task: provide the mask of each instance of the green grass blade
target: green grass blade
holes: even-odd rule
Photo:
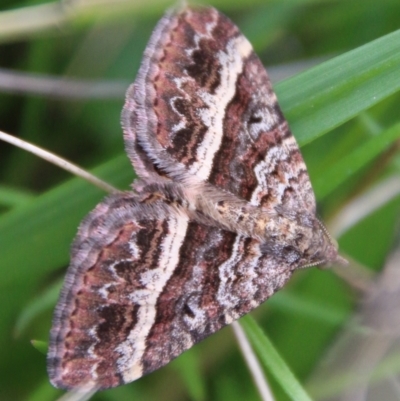
[[[304,145],[314,140],[327,132],[349,120],[362,111],[367,109],[394,93],[400,90],[400,31],[396,31],[335,58],[307,71],[276,85],[276,90],[280,104],[300,145]]]
[[[36,317],[41,313],[46,310],[53,308],[59,296],[62,286],[63,280],[59,280],[50,286],[39,296],[35,299],[30,301],[28,305],[23,309],[18,318],[15,325],[14,334],[16,337],[20,336],[23,332]]]
[[[313,184],[314,190],[318,199],[321,200],[328,195],[338,186],[348,178],[380,154],[391,145],[394,141],[400,137],[400,123],[394,125],[389,129],[376,136],[370,138],[369,140],[362,144],[355,150],[341,159],[331,167],[322,172],[319,176],[314,179]]]
[[[44,341],[40,340],[31,340],[31,343],[33,347],[41,353],[41,354],[46,355],[48,350],[48,343]]]
[[[251,316],[247,315],[240,320],[240,323],[245,331],[250,342],[261,362],[264,366],[276,380],[289,397],[294,401],[311,401],[311,399],[295,377],[290,369],[281,357],[267,336],[263,332]]]
[[[176,369],[177,373],[185,384],[187,391],[190,396],[191,400],[196,401],[202,401],[206,399],[206,387],[200,370],[199,361],[199,357],[198,352],[195,351],[198,349],[194,349],[189,352],[183,354],[172,362],[174,368]]]
[[[2,185],[0,185],[0,206],[12,207],[16,207],[27,203],[33,200],[36,197],[32,193]]]

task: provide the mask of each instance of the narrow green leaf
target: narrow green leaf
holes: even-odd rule
[[[44,341],[38,340],[31,340],[31,343],[35,349],[36,349],[41,353],[46,356],[48,348],[48,343]]]
[[[276,380],[289,397],[294,401],[312,401],[308,394],[307,394],[290,369],[281,357],[267,336],[263,332],[251,316],[247,315],[240,320],[240,323],[245,331],[248,338],[257,355],[264,366]]]
[[[60,280],[48,288],[38,297],[30,302],[22,311],[16,322],[14,332],[15,336],[20,336],[21,334],[37,315],[46,310],[53,307],[57,300],[61,289],[63,280]]]
[[[31,193],[21,190],[2,185],[0,185],[0,206],[12,207],[16,207],[24,204],[29,202],[33,200],[35,196]]]
[[[369,43],[326,62],[318,66],[276,85],[276,90],[280,104],[300,145],[304,145],[314,140],[327,132],[349,120],[362,111],[367,109],[394,93],[400,90],[400,29]]]
[[[321,200],[334,190],[339,185],[390,146],[396,139],[400,138],[400,123],[393,126],[389,129],[376,136],[371,137],[368,141],[362,144],[355,150],[341,159],[330,168],[324,171],[317,177],[313,181],[314,190],[318,199]]]
[[[197,401],[201,401],[206,399],[206,392],[205,383],[202,377],[199,366],[199,359],[195,348],[188,352],[186,352],[172,362],[174,367],[178,371],[186,386],[187,390],[190,395],[191,399]]]

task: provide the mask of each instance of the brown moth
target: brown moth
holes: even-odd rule
[[[71,389],[89,386],[100,390],[130,382],[164,365],[199,341],[257,307],[285,284],[296,269],[340,261],[336,245],[317,218],[315,200],[308,174],[297,144],[279,107],[266,72],[248,41],[231,21],[214,8],[185,7],[168,12],[157,25],[146,49],[136,82],[128,88],[122,119],[126,150],[139,179],[133,183],[133,192],[114,193],[98,205],[81,224],[71,252],[71,261],[54,317],[48,356],[48,369],[51,382],[58,387]]]

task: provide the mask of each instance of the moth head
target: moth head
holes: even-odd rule
[[[349,262],[338,253],[338,244],[336,240],[332,237],[321,221],[316,220],[319,227],[320,243],[320,253],[319,251],[320,260],[315,262],[313,265],[323,269],[329,268],[336,264],[343,265],[347,265]]]

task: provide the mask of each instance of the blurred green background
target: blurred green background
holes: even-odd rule
[[[379,280],[370,277],[386,268],[387,255],[397,246],[400,200],[398,179],[400,168],[399,146],[400,33],[400,4],[399,0],[369,1],[362,0],[340,1],[297,0],[293,1],[217,0],[210,3],[229,16],[248,38],[270,73],[283,110],[300,145],[318,198],[320,214],[338,237],[342,251],[352,262],[348,269],[335,270],[308,269],[296,273],[287,287],[252,314],[313,399],[325,400],[340,399],[357,381],[351,373],[335,381],[334,368],[318,375],[332,347],[354,322],[353,317],[365,314],[358,306],[367,289],[379,288]],[[108,1],[104,0],[54,2],[2,0],[0,7],[0,129],[54,152],[91,171],[121,189],[127,189],[135,176],[123,151],[122,132],[119,123],[125,88],[134,80],[144,48],[157,21],[173,2],[157,0]],[[69,257],[69,247],[80,221],[104,195],[101,191],[42,160],[10,145],[0,142],[0,400],[54,400],[63,393],[52,388],[47,379],[44,355],[31,345],[31,339],[47,341],[52,313]],[[194,348],[166,367],[132,384],[97,394],[96,400],[260,400],[259,395],[229,327]],[[277,401],[290,399],[271,372],[265,371]],[[390,377],[399,377],[399,363],[378,374],[377,382],[383,383]],[[384,306],[375,313],[390,322],[391,316]],[[373,203],[375,194],[381,195],[381,202]],[[307,72],[288,79],[303,70]]]

